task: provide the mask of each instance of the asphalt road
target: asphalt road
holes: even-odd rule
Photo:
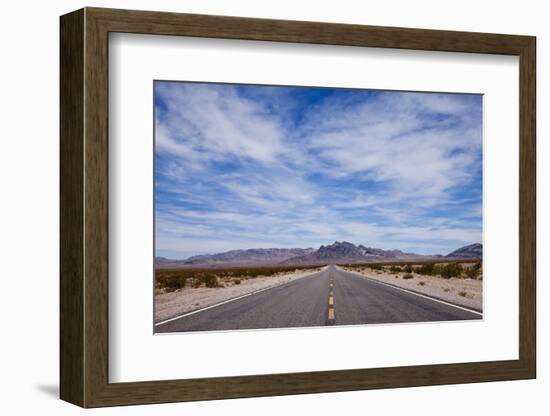
[[[375,282],[342,270],[334,266],[329,266],[325,270],[281,285],[276,287],[166,322],[155,326],[155,333],[247,329],[300,327],[333,325],[445,321],[481,319],[480,315],[472,312]]]

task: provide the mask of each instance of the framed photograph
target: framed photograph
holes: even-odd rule
[[[92,407],[526,379],[536,377],[535,288],[535,109],[535,37],[91,8],[61,16],[61,383],[60,398],[83,407]]]

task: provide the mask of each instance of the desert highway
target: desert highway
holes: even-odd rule
[[[155,333],[190,331],[202,331],[265,328],[304,327],[313,326],[442,321],[482,319],[482,314],[360,277],[356,273],[347,272],[335,266],[330,266],[321,271],[263,291],[215,306],[184,315],[155,325]]]

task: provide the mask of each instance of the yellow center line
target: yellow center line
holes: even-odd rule
[[[334,284],[333,283],[333,279],[331,278],[329,282],[329,286],[328,309],[328,323],[330,324],[334,324],[335,319],[334,298],[333,288]]]

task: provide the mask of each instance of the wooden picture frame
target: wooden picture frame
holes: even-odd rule
[[[60,21],[61,39],[60,61],[61,71],[60,111],[61,149],[60,280],[60,395],[62,399],[83,407],[92,407],[312,393],[525,379],[536,378],[536,291],[535,287],[536,239],[535,62],[536,42],[534,37],[523,36],[291,21],[92,8],[86,8],[62,16]],[[519,236],[519,359],[515,360],[348,370],[124,383],[110,383],[108,377],[108,101],[108,36],[110,32],[287,42],[509,55],[519,56],[520,75],[519,110],[520,129]]]

